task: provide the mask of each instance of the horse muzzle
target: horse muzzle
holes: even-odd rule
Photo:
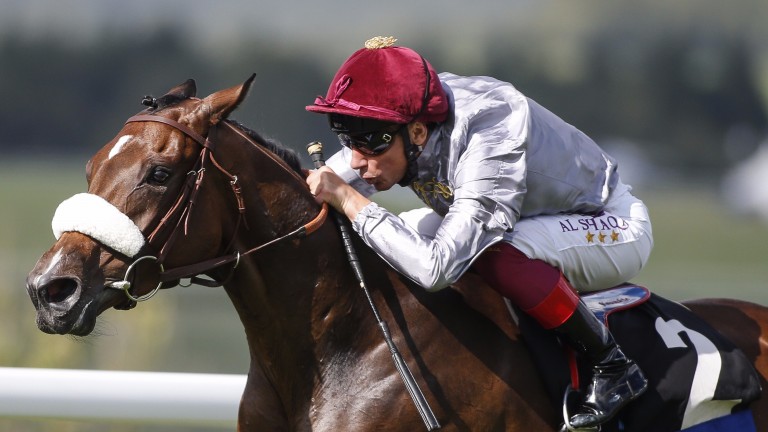
[[[72,276],[59,276],[51,277],[44,275],[37,275],[31,274],[27,281],[27,290],[37,313],[36,320],[39,330],[52,334],[66,334],[85,335],[91,332],[95,324],[95,315],[90,317],[93,301],[85,298],[83,294],[83,284],[79,278]]]

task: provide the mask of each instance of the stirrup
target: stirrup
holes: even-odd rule
[[[564,394],[562,406],[563,419],[563,423],[559,431],[560,432],[600,432],[601,428],[601,424],[594,427],[584,428],[577,428],[573,427],[570,423],[570,416],[568,409],[568,402],[572,395],[574,395],[577,393],[572,387],[570,383],[569,383]]]

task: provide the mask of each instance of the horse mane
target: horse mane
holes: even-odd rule
[[[237,121],[232,119],[224,120],[234,126],[247,135],[255,142],[273,153],[279,157],[298,173],[302,175],[302,169],[300,157],[296,151],[286,147],[276,140],[264,138],[260,134]],[[159,98],[155,98],[151,96],[143,96],[142,104],[148,107],[145,111],[151,113],[156,112],[185,100],[188,97],[174,94],[168,94]]]
[[[296,151],[287,147],[286,147],[276,140],[264,138],[260,134],[235,120],[227,119],[226,122],[238,128],[238,129],[246,134],[258,144],[264,147],[279,157],[289,165],[294,170],[301,175],[302,169],[300,157]]]

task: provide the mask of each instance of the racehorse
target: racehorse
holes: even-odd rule
[[[325,220],[326,210],[317,204],[307,188],[297,155],[227,117],[245,98],[254,77],[239,85],[197,99],[195,81],[189,80],[157,99],[145,98],[146,109],[131,119],[87,164],[88,191],[62,203],[54,216],[55,244],[42,255],[27,279],[27,289],[37,312],[37,326],[46,333],[88,335],[94,328],[96,317],[109,308],[126,309],[187,277],[201,284],[223,285],[244,326],[250,353],[250,368],[239,411],[238,431],[416,431],[425,428],[392,363],[391,355],[349,264],[335,223]],[[429,294],[395,271],[353,236],[372,299],[445,431],[556,431],[562,418],[544,390],[535,363],[502,299],[470,272],[451,288]],[[691,302],[687,305],[741,348],[760,373],[764,395],[768,386],[768,309],[751,303],[724,299]],[[768,431],[768,396],[751,404],[758,430]]]

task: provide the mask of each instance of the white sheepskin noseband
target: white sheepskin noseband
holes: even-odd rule
[[[81,193],[68,198],[59,205],[55,212],[52,222],[52,227],[55,238],[59,239],[62,233],[70,231],[80,232],[109,247],[129,257],[134,257],[140,250],[145,242],[144,236],[132,220],[114,206],[99,196],[87,193]]]

